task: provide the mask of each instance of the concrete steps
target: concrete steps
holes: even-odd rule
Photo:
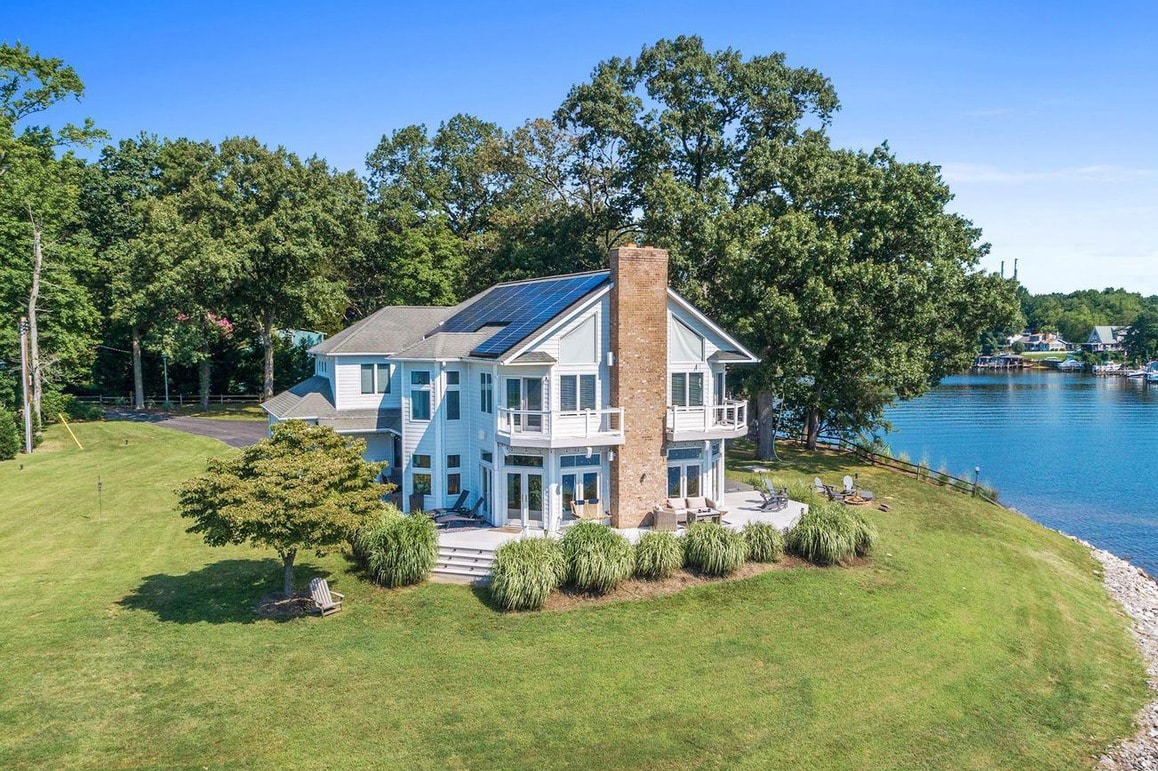
[[[438,561],[431,574],[431,580],[453,583],[481,584],[489,582],[495,554],[495,550],[482,548],[439,545]]]

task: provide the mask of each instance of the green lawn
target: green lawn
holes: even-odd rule
[[[87,450],[78,451],[56,427],[32,459],[0,465],[0,768],[508,768],[1068,768],[1090,766],[1092,753],[1131,731],[1132,716],[1146,698],[1144,673],[1123,618],[1102,592],[1096,564],[1080,547],[1015,515],[932,486],[828,458],[791,457],[791,467],[806,478],[854,470],[894,511],[871,514],[883,534],[873,563],[856,569],[792,569],[694,589],[668,597],[560,613],[499,615],[470,588],[440,584],[389,592],[357,580],[341,555],[304,559],[298,581],[323,573],[347,596],[347,611],[324,620],[256,621],[255,601],[280,585],[273,555],[244,548],[212,549],[187,533],[173,510],[173,487],[227,447],[145,424],[109,423],[74,426]],[[97,476],[103,482],[103,511],[98,509]]]
[[[208,410],[203,410],[199,404],[194,404],[174,408],[173,414],[184,416],[225,420],[245,420],[264,421],[268,420],[268,416],[262,408],[255,404],[211,404]]]

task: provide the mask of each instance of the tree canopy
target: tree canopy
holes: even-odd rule
[[[194,521],[188,532],[200,534],[210,546],[246,543],[275,550],[283,562],[285,596],[293,595],[295,559],[299,551],[313,549],[318,555],[346,540],[382,511],[382,486],[376,482],[383,465],[364,462],[365,441],[342,438],[330,428],[308,425],[300,420],[274,425],[271,438],[246,448],[234,457],[210,460],[207,474],[189,481],[179,490],[181,516]]]
[[[761,404],[762,454],[770,450],[771,413],[779,409],[815,435],[825,428],[851,432],[875,429],[889,401],[914,397],[969,361],[983,335],[1020,324],[1015,284],[978,269],[987,248],[977,227],[951,209],[952,194],[935,164],[904,161],[886,144],[870,149],[834,148],[827,133],[840,108],[834,85],[816,69],[792,66],[783,52],[749,57],[731,48],[712,52],[694,35],[645,45],[636,57],[609,57],[566,94],[555,113],[509,128],[463,113],[431,129],[417,123],[386,132],[367,156],[364,176],[247,136],[213,142],[142,135],[108,146],[88,165],[66,151],[70,143],[94,137],[90,124],[50,131],[31,120],[58,100],[81,95],[80,77],[62,62],[9,46],[0,59],[0,253],[0,302],[11,315],[29,302],[31,227],[24,206],[36,186],[52,191],[37,198],[44,254],[44,343],[62,384],[135,394],[138,406],[156,391],[162,357],[178,390],[194,381],[204,401],[214,388],[274,392],[282,360],[297,374],[301,357],[281,341],[278,330],[305,327],[331,333],[386,304],[450,304],[499,281],[603,267],[608,248],[633,240],[669,249],[672,287],[743,338],[763,363],[732,383]],[[0,342],[10,353],[16,338],[4,330]],[[25,154],[37,163],[14,174]]]

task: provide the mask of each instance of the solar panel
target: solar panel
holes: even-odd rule
[[[568,307],[610,279],[607,271],[597,273],[578,275],[496,287],[452,317],[441,326],[441,332],[474,332],[488,325],[503,325],[502,329],[472,351],[472,355],[483,357],[499,357]]]

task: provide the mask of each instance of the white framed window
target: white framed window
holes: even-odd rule
[[[390,392],[390,380],[391,366],[387,364],[361,364],[360,369],[360,389],[362,394],[384,394]]]
[[[582,374],[580,375],[563,375],[560,379],[560,409],[564,412],[571,412],[597,409],[597,383],[595,374]]]
[[[431,380],[429,371],[421,370],[414,370],[410,372],[411,388],[410,392],[411,402],[411,421],[429,421],[431,417],[431,400],[432,396],[430,386]]]
[[[449,421],[456,421],[461,419],[461,406],[459,384],[460,386],[460,371],[446,371],[447,390],[444,396],[445,418]]]
[[[493,378],[491,373],[480,373],[480,411],[484,413],[493,413],[494,401]]]
[[[704,406],[704,392],[703,373],[697,372],[676,372],[671,374],[671,404],[677,406]]]

